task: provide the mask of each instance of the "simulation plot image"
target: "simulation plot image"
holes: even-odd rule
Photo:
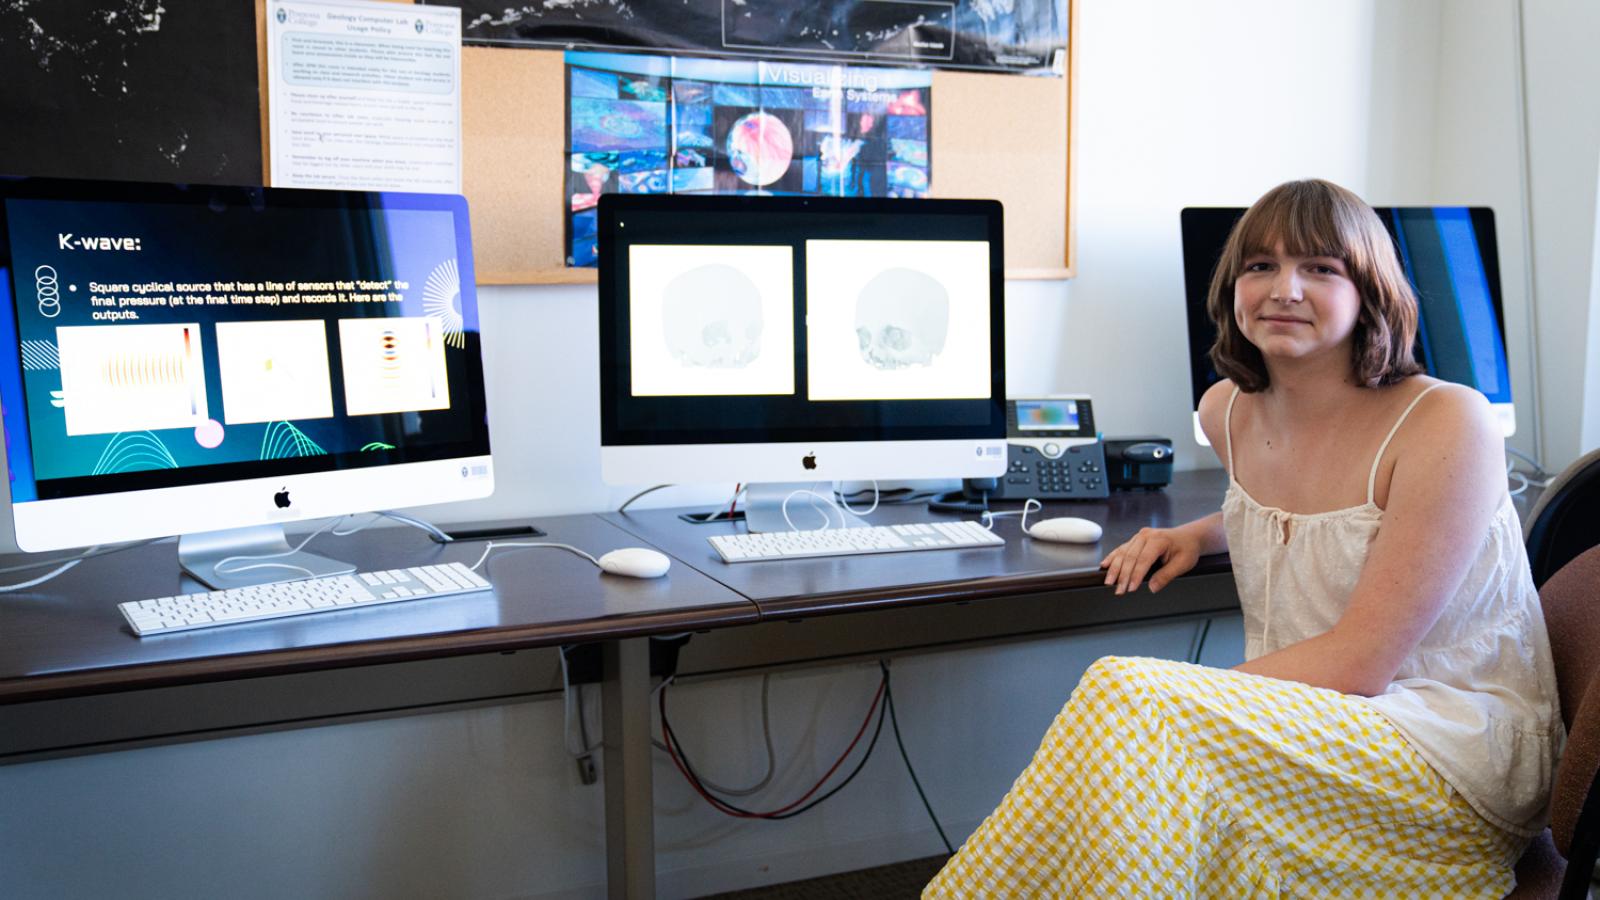
[[[210,418],[199,323],[188,322],[171,324],[74,326],[56,328],[66,435],[73,436],[171,428],[194,428]]]
[[[793,394],[795,389],[794,367],[792,248],[785,246],[634,245],[629,248],[630,294],[628,298],[632,393],[636,396],[699,396]]]
[[[323,319],[218,322],[216,330],[225,424],[233,425],[302,419],[327,419],[334,415],[328,353]]]
[[[431,316],[339,319],[338,326],[347,415],[363,415],[444,409],[450,406],[445,353],[445,338],[439,319]]]

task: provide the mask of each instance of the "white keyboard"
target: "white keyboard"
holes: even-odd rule
[[[492,586],[462,563],[443,564],[332,576],[126,602],[117,606],[139,637],[335,610],[351,609],[401,601],[489,590]]]
[[[842,528],[806,531],[772,532],[712,536],[707,539],[725,563],[923,550],[1002,546],[1005,540],[973,521],[958,521]]]

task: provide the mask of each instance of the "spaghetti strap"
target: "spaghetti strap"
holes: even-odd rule
[[[1401,426],[1421,399],[1436,388],[1443,386],[1447,382],[1437,382],[1418,393],[1408,405],[1394,424],[1378,450],[1369,474],[1367,493],[1367,505],[1374,505],[1375,480],[1382,457],[1393,438]]]
[[[1230,482],[1237,481],[1234,477],[1234,461],[1231,443],[1231,415],[1234,404],[1240,392],[1240,387],[1236,384],[1234,390],[1230,396],[1225,414],[1225,437],[1228,473]]]

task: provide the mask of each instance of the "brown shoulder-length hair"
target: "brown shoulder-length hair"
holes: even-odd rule
[[[1370,388],[1392,384],[1423,370],[1413,358],[1418,318],[1417,300],[1397,258],[1392,240],[1374,210],[1352,192],[1323,179],[1285,182],[1266,193],[1242,217],[1231,232],[1210,283],[1207,310],[1218,334],[1209,354],[1218,373],[1236,383],[1243,392],[1258,392],[1268,387],[1271,380],[1259,350],[1242,335],[1234,316],[1235,284],[1249,255],[1272,252],[1279,241],[1292,256],[1330,256],[1342,260],[1362,302],[1353,334],[1352,371],[1358,383]]]

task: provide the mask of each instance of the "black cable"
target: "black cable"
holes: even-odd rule
[[[912,781],[949,855],[954,856],[954,850],[933,810],[910,761],[899,730],[893,701],[889,670],[885,661],[879,660],[885,685],[885,700],[894,735],[901,755]]]
[[[949,492],[935,496],[928,501],[928,507],[931,511],[961,514],[980,514],[989,510],[989,491],[981,492],[981,499],[972,499],[961,490]]]
[[[879,710],[878,721],[871,740],[858,764],[843,781],[822,795],[803,806],[785,813],[771,814],[743,809],[719,798],[710,798],[709,791],[683,751],[682,745],[678,742],[666,716],[664,690],[660,702],[664,738],[671,744],[686,774],[703,796],[716,800],[712,807],[730,815],[776,821],[791,818],[808,811],[831,797],[853,780],[871,756],[881,732],[886,714],[886,708]],[[884,688],[887,693],[887,672],[886,669]]]

